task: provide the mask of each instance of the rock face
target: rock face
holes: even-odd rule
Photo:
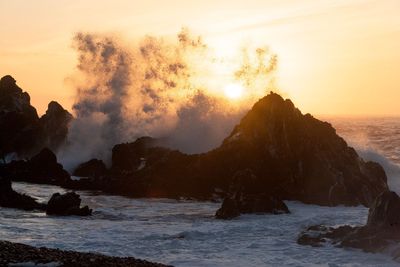
[[[263,188],[258,186],[258,178],[248,169],[246,170],[237,172],[233,177],[233,181],[228,193],[229,194],[224,200],[220,209],[216,213],[216,218],[221,219],[228,219],[236,217],[243,213],[269,213],[276,214],[289,213],[289,209],[283,201],[276,196],[265,193]]]
[[[70,176],[66,170],[64,170],[62,165],[58,163],[55,154],[50,150],[44,147],[37,155],[33,156],[30,160],[26,161],[22,160],[17,161],[13,161],[5,166],[5,172],[10,179],[16,181],[23,181],[35,183],[46,184],[64,185],[70,181]]]
[[[395,245],[400,243],[400,218],[399,214],[400,202],[400,198],[395,192],[385,191],[378,196],[369,210],[368,220],[366,226],[352,227],[347,225],[336,228],[319,225],[310,227],[301,233],[297,242],[303,245],[320,246],[325,242],[329,241],[338,246],[356,248],[361,249],[367,252],[386,252],[390,251],[393,257],[400,262],[400,247]]]
[[[13,208],[27,210],[35,210],[33,209],[44,210],[46,207],[46,205],[38,203],[35,199],[29,196],[15,192],[12,188],[10,180],[2,177],[0,177],[0,206],[3,207]]]
[[[93,159],[81,164],[74,170],[73,174],[74,176],[83,177],[98,178],[103,176],[107,174],[107,170],[106,166],[102,160],[94,159]]]
[[[39,121],[41,128],[43,132],[43,145],[49,148],[53,151],[57,151],[60,147],[66,143],[68,133],[68,129],[69,125],[73,118],[73,116],[58,103],[54,101],[51,101],[48,106],[46,113],[41,117]]]
[[[298,200],[303,202],[324,205],[362,205],[369,206],[380,193],[387,190],[386,175],[382,167],[375,162],[366,162],[358,156],[355,150],[347,145],[345,141],[337,135],[334,128],[328,123],[317,120],[310,115],[303,115],[291,102],[274,93],[270,93],[256,103],[218,148],[203,154],[189,155],[173,150],[160,147],[156,140],[147,137],[140,139],[133,143],[121,144],[114,147],[112,158],[112,176],[118,185],[111,189],[135,196],[153,196],[168,197],[187,196],[199,198],[211,198],[216,190],[222,190],[227,196],[236,172],[248,169],[255,175],[254,184],[266,195],[288,200]]]
[[[74,192],[70,192],[63,194],[57,193],[53,194],[47,205],[46,213],[49,215],[60,215],[64,216],[68,215],[87,216],[92,214],[92,210],[88,206],[80,207],[81,201],[80,196]]]
[[[30,97],[28,93],[23,91],[16,83],[15,79],[9,75],[0,78],[0,130],[0,159],[5,157],[8,153],[15,153],[20,157],[28,157],[35,153],[44,147],[49,147],[54,150],[58,149],[65,141],[68,129],[68,123],[72,120],[72,115],[65,110],[56,102],[51,102],[45,115],[39,118],[36,110],[30,103]]]
[[[0,156],[4,157],[6,154],[14,152],[18,154],[23,154],[29,152],[35,148],[36,142],[40,135],[39,122],[39,118],[35,108],[30,105],[30,97],[28,93],[24,92],[16,85],[16,81],[11,76],[7,75],[0,79],[0,130]]]

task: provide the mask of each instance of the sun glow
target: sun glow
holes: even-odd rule
[[[240,98],[243,94],[244,93],[244,89],[242,85],[238,84],[229,84],[224,87],[224,93],[226,96],[227,97],[231,99],[236,99]]]

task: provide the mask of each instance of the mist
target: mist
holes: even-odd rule
[[[200,36],[192,36],[186,28],[181,30],[174,39],[146,36],[134,43],[125,42],[121,37],[87,33],[77,33],[73,39],[73,46],[78,56],[77,70],[73,76],[76,92],[73,113],[75,118],[71,124],[67,139],[67,145],[59,151],[58,156],[65,167],[71,171],[79,164],[92,158],[101,159],[110,164],[111,150],[115,144],[134,141],[138,137],[146,135],[162,139],[162,145],[188,153],[201,153],[217,147],[229,133],[255,101],[273,88],[273,77],[277,62],[277,57],[266,48],[242,48],[234,58],[218,58],[214,50],[208,47]],[[223,86],[229,83],[238,83],[244,86],[246,90],[240,101],[232,101],[223,95]]]

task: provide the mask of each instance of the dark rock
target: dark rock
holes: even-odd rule
[[[400,197],[394,192],[388,191],[384,191],[386,192],[381,193],[374,202],[369,211],[368,221],[367,222],[367,226],[374,227],[397,228],[400,231]]]
[[[62,165],[57,162],[56,155],[50,150],[44,147],[37,155],[33,156],[30,160],[26,161],[21,160],[19,161],[13,161],[4,167],[7,172],[9,177],[13,180],[18,181],[23,181],[42,184],[43,183],[48,184],[63,185],[67,184],[70,180],[70,176],[68,172],[64,170]]]
[[[63,215],[61,216],[69,215],[86,216],[91,215],[92,211],[88,206],[80,207],[81,201],[80,196],[74,192],[70,192],[63,194],[57,193],[53,194],[47,205],[46,213],[49,215]]]
[[[114,186],[112,190],[135,196],[190,197],[210,199],[218,189],[228,193],[238,171],[250,169],[255,177],[254,186],[262,191],[256,194],[265,194],[260,199],[266,201],[266,196],[274,196],[280,199],[294,200],[322,205],[363,205],[370,206],[375,198],[382,192],[387,190],[386,174],[380,164],[363,161],[353,148],[349,147],[345,141],[337,135],[335,129],[328,123],[317,120],[310,115],[304,115],[289,101],[276,94],[272,93],[257,102],[219,147],[207,153],[191,155],[160,147],[160,141],[147,137],[139,139],[133,143],[121,144],[113,148],[111,176],[118,180],[118,186]]]
[[[44,210],[46,207],[46,205],[38,203],[35,199],[29,196],[15,192],[12,188],[11,181],[3,177],[0,177],[0,206],[3,207],[13,208],[27,210],[35,210],[33,209]]]
[[[65,142],[68,130],[68,125],[73,116],[65,110],[56,102],[51,102],[45,115],[39,119],[36,109],[30,104],[30,97],[28,93],[23,91],[16,83],[15,79],[8,75],[0,79],[0,130],[0,158],[4,159],[7,154],[14,153],[20,157],[29,157],[44,147],[49,147],[55,150]]]
[[[395,250],[391,249],[393,245],[400,242],[399,211],[400,197],[394,192],[387,191],[380,194],[373,203],[370,209],[367,224],[363,226],[354,227],[346,225],[335,228],[323,226],[313,226],[302,232],[297,241],[300,244],[305,245],[320,246],[322,242],[328,240],[334,244],[341,247],[348,247],[361,249],[367,252],[375,252],[392,251],[392,255],[395,259],[400,260],[400,250]]]
[[[81,164],[77,167],[73,173],[74,176],[84,177],[88,177],[97,178],[105,175],[107,171],[107,170],[106,166],[102,160],[94,159],[93,159]]]
[[[69,125],[73,118],[73,116],[58,103],[54,101],[51,101],[48,106],[46,113],[41,117],[39,121],[41,128],[43,131],[43,146],[49,147],[51,150],[56,151],[63,145],[65,145],[68,133]]]
[[[240,212],[235,200],[230,198],[225,198],[220,209],[218,209],[215,215],[216,218],[219,219],[232,219],[236,217],[240,216]]]
[[[24,155],[34,150],[36,146],[36,141],[40,136],[39,118],[35,108],[30,103],[30,97],[28,93],[24,92],[16,85],[16,81],[9,75],[0,78],[0,156],[3,157],[9,153],[16,153],[20,155]]]
[[[221,208],[217,212],[216,217],[224,219],[233,218],[235,214],[246,213],[267,213],[278,214],[289,213],[289,210],[285,203],[277,197],[269,194],[259,185],[259,180],[249,168],[243,171],[239,171],[234,175],[233,180],[228,193],[229,196],[225,198]]]

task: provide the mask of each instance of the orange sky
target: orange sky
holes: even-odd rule
[[[116,33],[129,40],[148,34],[167,36],[174,35],[184,26],[203,37],[217,52],[224,53],[242,45],[268,45],[279,57],[277,81],[281,91],[293,100],[302,111],[317,114],[358,115],[400,115],[400,15],[400,1],[342,0],[337,1],[303,0],[250,0],[242,1],[220,0],[189,1],[185,0],[155,1],[115,0],[111,1],[99,0],[73,1],[69,0],[0,0],[0,75],[12,74],[22,88],[30,93],[32,101],[40,113],[44,112],[49,101],[56,100],[70,110],[75,89],[67,79],[75,72],[76,54],[71,47],[71,38],[77,31]]]

